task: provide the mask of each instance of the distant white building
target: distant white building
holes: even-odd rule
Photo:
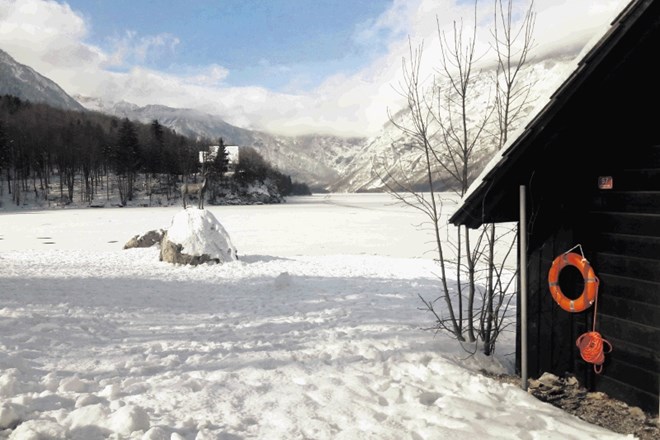
[[[233,171],[234,168],[238,162],[239,156],[239,151],[240,147],[235,145],[225,145],[225,151],[227,152],[228,164],[229,171]],[[209,162],[214,160],[217,156],[219,148],[219,145],[212,145],[208,147],[208,151],[200,151],[200,155],[199,158],[200,162]]]

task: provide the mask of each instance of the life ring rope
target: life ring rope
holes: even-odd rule
[[[592,331],[584,333],[577,338],[576,345],[579,348],[582,359],[589,363],[593,364],[595,373],[600,375],[602,372],[602,366],[605,360],[605,354],[610,353],[613,349],[612,343],[602,337],[600,333],[596,331],[596,322],[597,314],[598,296],[595,297]],[[609,347],[608,351],[605,351],[605,344]]]
[[[576,345],[579,349],[582,359],[594,365],[595,374],[601,374],[605,354],[611,352],[613,348],[611,343],[602,337],[600,333],[596,331],[596,327],[599,280],[585,256],[581,245],[578,244],[553,260],[548,276],[549,287],[553,298],[562,309],[572,313],[584,311],[593,304],[594,308],[592,331],[584,333],[577,338]],[[563,294],[559,285],[559,274],[563,268],[569,265],[576,267],[583,276],[584,288],[580,297],[574,300],[569,299]],[[580,254],[573,252],[576,248],[580,249]],[[610,348],[605,352],[606,344]]]

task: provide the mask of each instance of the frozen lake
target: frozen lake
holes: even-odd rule
[[[402,205],[387,194],[328,194],[303,197],[290,197],[285,204],[242,206],[205,206],[218,218],[230,235],[240,254],[289,256],[294,255],[367,254],[404,257],[432,257],[426,252],[433,247],[428,243],[432,236],[427,228],[421,224],[427,220],[418,211]],[[182,207],[139,208],[57,209],[41,211],[24,210],[11,212],[0,211],[0,250],[41,249],[52,247],[59,249],[97,250],[101,251],[119,249],[134,235],[169,226],[171,219]]]

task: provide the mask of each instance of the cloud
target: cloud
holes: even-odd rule
[[[537,9],[542,12],[537,20],[535,30],[535,38],[538,43],[536,49],[539,54],[554,53],[563,50],[578,50],[590,39],[595,35],[602,35],[605,29],[629,1],[625,0],[601,0],[597,1],[579,0],[536,0]]]
[[[115,37],[111,39],[112,52],[104,66],[111,67],[123,67],[128,65],[143,64],[157,60],[175,53],[180,41],[177,37],[167,33],[163,33],[152,36],[139,37],[135,31],[127,31],[120,37]]]
[[[353,40],[358,44],[364,46],[378,46],[382,44],[384,39],[397,35],[399,36],[404,35],[410,30],[406,17],[410,17],[416,3],[414,2],[402,0],[395,0],[391,6],[382,14],[378,17],[370,19],[358,25],[355,30]]]
[[[73,12],[69,6],[52,1],[36,0],[0,0],[0,44],[2,48],[14,56],[17,60],[38,70],[48,72],[51,67],[74,67],[80,60],[86,65],[101,63],[105,56],[99,48],[82,43],[88,31],[85,21],[81,16]]]
[[[218,64],[203,66],[174,66],[167,73],[147,68],[155,60],[175,53],[180,43],[179,37],[169,34],[142,36],[130,31],[112,40],[108,51],[86,42],[89,20],[64,3],[51,0],[0,0],[0,47],[18,60],[54,80],[69,93],[102,98],[107,101],[128,101],[139,105],[160,104],[175,107],[195,108],[220,116],[228,122],[239,126],[288,134],[300,134],[312,132],[351,135],[371,135],[377,133],[387,119],[388,108],[394,111],[401,105],[401,98],[395,89],[401,80],[403,58],[407,56],[409,41],[414,45],[424,42],[425,52],[423,71],[430,77],[437,68],[439,51],[438,26],[450,34],[454,21],[463,16],[468,26],[474,14],[472,3],[452,0],[393,0],[391,7],[378,17],[360,24],[355,30],[353,39],[365,48],[378,48],[381,54],[366,67],[353,73],[334,74],[330,72],[319,86],[308,92],[284,93],[271,91],[257,85],[250,87],[229,87],[225,81],[232,72]],[[535,35],[538,56],[577,50],[623,8],[625,0],[535,0],[537,15]],[[492,14],[490,5],[479,8],[477,17],[480,54],[488,50],[489,24]],[[286,74],[286,66],[262,66],[271,69],[276,68]],[[515,2],[518,9],[527,4]]]
[[[217,64],[212,64],[212,65],[205,67],[198,73],[188,77],[190,83],[202,86],[216,86],[221,85],[228,75],[229,74],[229,70]]]

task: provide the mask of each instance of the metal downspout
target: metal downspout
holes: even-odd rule
[[[527,267],[527,220],[526,197],[526,186],[520,185],[520,193],[519,236],[519,261],[520,269],[520,303],[521,309],[520,313],[521,325],[521,386],[523,390],[527,390],[528,386],[528,352],[527,329],[528,325],[527,310]]]

